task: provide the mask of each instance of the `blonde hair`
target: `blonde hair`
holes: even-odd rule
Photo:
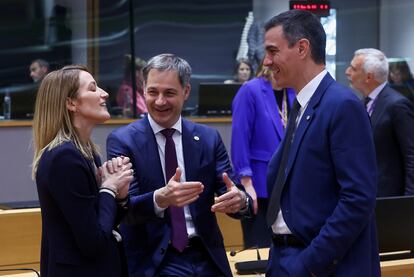
[[[264,65],[264,60],[263,58],[258,68],[256,73],[256,77],[262,77],[270,81],[272,80],[272,72],[270,68]]]
[[[79,65],[70,65],[58,70],[50,72],[43,80],[37,94],[33,123],[33,136],[34,156],[32,166],[32,177],[34,181],[40,159],[45,149],[50,150],[64,142],[71,141],[87,159],[93,160],[95,153],[97,153],[97,148],[90,139],[86,142],[82,142],[76,129],[73,124],[71,114],[66,105],[68,99],[76,99],[80,85],[80,80],[79,76],[81,71],[90,72],[85,66]]]

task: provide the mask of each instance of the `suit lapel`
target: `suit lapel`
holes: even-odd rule
[[[310,100],[309,103],[302,116],[295,132],[289,156],[287,167],[288,173],[285,175],[288,176],[295,159],[302,140],[305,133],[308,128],[313,120],[316,108],[329,85],[334,81],[328,72],[321,82],[313,95]]]
[[[279,114],[275,96],[273,92],[273,89],[270,82],[266,81],[263,78],[263,82],[261,84],[261,90],[264,98],[264,102],[267,113],[270,114],[271,119],[276,132],[279,138],[279,139],[283,138],[284,132],[280,116]]]
[[[201,144],[204,138],[200,134],[196,132],[194,124],[188,121],[183,119],[182,122],[182,141],[184,161],[186,178],[187,181],[198,181],[198,172],[200,167],[201,155]],[[195,206],[195,202],[189,205],[192,217],[195,218],[196,213]]]
[[[386,88],[387,88],[387,85],[386,85],[381,92],[380,92],[375,100],[374,105],[375,105],[373,111],[371,115],[371,124],[373,129],[374,129],[377,123],[380,116],[383,112],[385,108],[386,99],[388,96]]]
[[[156,186],[154,188],[159,188],[165,185],[164,174],[162,168],[159,154],[158,149],[158,145],[153,131],[150,125],[147,117],[141,120],[143,122],[138,122],[134,127],[136,131],[134,135],[134,140],[135,146],[138,150],[137,154],[144,160],[142,163],[142,170],[146,173],[141,176],[151,176],[155,179],[155,183],[150,185]]]
[[[92,187],[93,191],[97,192],[100,187],[101,184],[98,184],[97,175],[95,174],[97,174],[95,166],[98,167],[100,166],[100,161],[98,164],[97,162],[99,158],[98,158],[95,156],[93,161],[88,160],[87,158],[82,155],[83,158],[85,163],[86,163],[89,170],[91,179],[93,179],[93,185]]]

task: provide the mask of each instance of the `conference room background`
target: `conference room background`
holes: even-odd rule
[[[289,0],[182,0],[172,1],[118,0],[2,0],[0,4],[0,38],[0,116],[3,116],[3,101],[5,93],[16,94],[36,89],[29,75],[29,66],[32,59],[43,58],[50,62],[52,69],[68,63],[87,64],[101,87],[109,92],[111,108],[116,107],[116,93],[123,78],[125,54],[129,54],[145,59],[164,52],[174,53],[188,60],[193,69],[192,92],[185,109],[190,115],[194,112],[198,103],[198,87],[200,82],[221,82],[232,77],[236,58],[239,53],[245,25],[250,11],[257,22],[264,22],[272,16],[289,8]],[[410,0],[346,0],[330,0],[331,6],[335,11],[334,38],[334,48],[330,53],[334,76],[341,84],[348,85],[344,72],[353,56],[353,52],[359,48],[372,47],[382,49],[390,58],[406,58],[413,69],[414,63],[414,32],[411,13],[414,8],[414,2]],[[0,121],[0,163],[1,189],[0,202],[37,200],[35,185],[30,178],[31,148],[30,117],[20,121]],[[12,106],[19,104],[22,108],[34,106],[32,100],[23,94]],[[103,145],[108,130],[101,127],[96,131],[97,143]],[[223,138],[228,148],[229,134],[228,129],[224,129]],[[113,119],[123,114],[113,112]]]

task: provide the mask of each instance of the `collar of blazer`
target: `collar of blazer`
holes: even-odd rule
[[[328,72],[324,77],[314,93],[311,98],[308,105],[303,114],[295,132],[293,140],[290,151],[290,153],[287,165],[287,172],[290,172],[292,166],[297,154],[297,152],[303,137],[313,118],[315,109],[318,105],[322,97],[325,93],[327,89],[334,81]],[[288,176],[288,174],[285,175]]]
[[[389,93],[391,89],[388,84],[387,84],[381,91],[377,96],[375,100],[375,106],[373,111],[371,115],[371,122],[372,128],[374,128],[378,122],[378,119],[385,109],[387,105],[386,104],[388,100],[386,99],[389,97]]]

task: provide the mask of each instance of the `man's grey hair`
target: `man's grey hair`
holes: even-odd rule
[[[388,80],[388,75],[389,67],[387,58],[384,53],[377,49],[373,48],[366,48],[355,51],[354,55],[357,56],[361,55],[363,58],[363,62],[362,67],[365,73],[374,73],[374,79],[379,82],[382,83]]]
[[[46,67],[49,71],[49,64],[46,60],[42,59],[36,59],[32,61],[31,64],[36,63],[38,63],[40,67]]]
[[[143,75],[145,84],[147,81],[148,75],[151,69],[155,69],[159,71],[178,71],[179,81],[182,87],[184,87],[189,84],[192,70],[190,66],[187,61],[173,54],[161,54],[151,58],[143,69]]]

